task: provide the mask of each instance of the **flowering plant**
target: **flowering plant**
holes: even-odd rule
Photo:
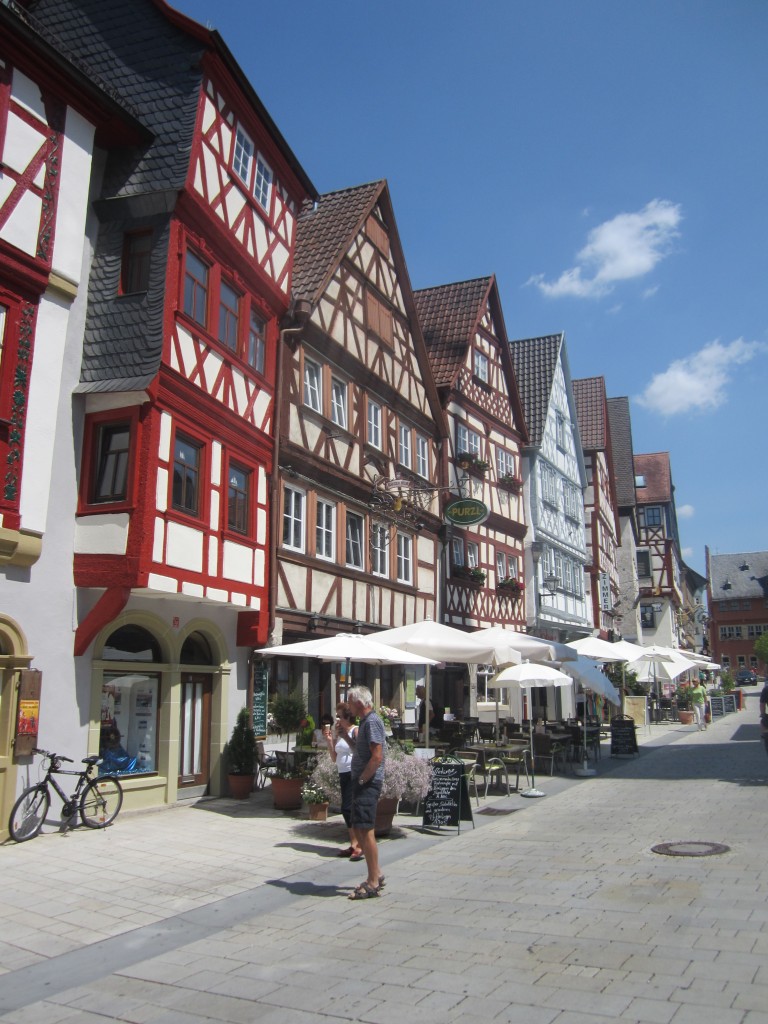
[[[323,799],[335,804],[341,804],[341,792],[337,767],[326,750],[318,755],[307,783],[308,787],[326,794]]]
[[[305,802],[309,804],[327,803],[330,802],[328,794],[322,789],[312,784],[309,780],[302,788],[302,797]]]
[[[410,802],[416,802],[427,795],[432,775],[432,766],[428,761],[413,755],[406,754],[398,747],[388,745],[384,767],[384,778],[381,797],[398,799],[404,799]]]
[[[386,726],[391,724],[392,719],[399,719],[400,713],[397,708],[382,706],[378,710],[378,714]]]

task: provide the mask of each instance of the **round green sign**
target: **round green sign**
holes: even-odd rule
[[[482,502],[475,499],[459,499],[448,504],[443,512],[446,520],[456,525],[465,526],[483,522],[489,516],[489,508]]]

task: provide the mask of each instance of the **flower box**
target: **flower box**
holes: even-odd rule
[[[497,584],[497,588],[512,594],[520,595],[524,590],[524,583],[514,577],[509,577],[500,579]]]
[[[463,582],[473,584],[479,586],[485,583],[487,576],[486,571],[480,568],[457,567],[453,571],[453,576]]]
[[[459,452],[456,458],[459,467],[471,473],[482,475],[486,473],[490,467],[488,462],[481,459],[473,453],[469,452]]]
[[[512,491],[518,491],[522,489],[523,483],[522,478],[509,474],[505,474],[498,479],[499,486]]]

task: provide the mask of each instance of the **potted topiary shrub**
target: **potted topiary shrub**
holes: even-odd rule
[[[243,707],[238,714],[230,740],[225,746],[224,751],[228,774],[229,793],[234,799],[246,799],[253,790],[254,786],[257,751],[257,741],[247,707]]]
[[[271,711],[276,725],[286,737],[286,755],[290,749],[290,734],[297,736],[306,723],[307,713],[305,701],[300,691],[294,690],[286,694],[276,694],[271,703]],[[296,767],[280,769],[271,776],[271,783],[273,798],[273,805],[276,809],[289,810],[299,809],[303,803],[301,791],[305,773]]]

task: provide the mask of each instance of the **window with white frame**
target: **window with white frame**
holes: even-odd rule
[[[473,370],[475,378],[487,384],[489,380],[489,364],[487,356],[475,348],[474,353],[474,363]]]
[[[497,581],[509,579],[518,579],[517,559],[514,555],[501,551],[496,551],[496,563]]]
[[[346,512],[346,562],[347,566],[360,569],[364,568],[363,553],[363,534],[364,526],[362,516],[351,512]]]
[[[497,469],[498,477],[501,478],[507,476],[515,476],[515,456],[511,453],[502,448],[497,447],[496,451]]]
[[[384,577],[388,576],[388,560],[389,532],[387,527],[380,523],[373,523],[371,526],[371,570],[373,574]]]
[[[463,568],[465,565],[465,556],[463,540],[457,537],[453,537],[451,544],[451,550],[452,564],[454,568]]]
[[[582,499],[580,490],[568,481],[564,481],[563,487],[564,491],[564,495],[565,515],[572,519],[581,522]]]
[[[457,426],[457,453],[467,452],[478,456],[480,452],[480,437],[478,433],[470,429],[464,424],[459,423]]]
[[[561,412],[557,412],[556,417],[556,441],[558,448],[564,451],[567,450],[567,441],[566,420],[564,416]]]
[[[272,181],[272,171],[261,155],[258,155],[256,162],[256,168],[254,184],[254,195],[257,201],[265,211],[269,211]]]
[[[304,363],[304,404],[316,412],[321,412],[322,408],[321,399],[321,370],[319,365],[311,360],[305,358]]]
[[[236,130],[233,149],[232,162],[233,169],[238,176],[246,185],[250,185],[251,167],[254,151],[254,146],[252,141],[239,125]]]
[[[369,398],[367,404],[367,440],[369,444],[377,449],[381,450],[382,446],[382,408],[378,403]]]
[[[344,429],[347,427],[347,384],[336,378],[332,378],[331,387],[331,418],[333,423]]]
[[[283,546],[288,549],[303,552],[305,545],[305,514],[306,496],[304,492],[295,488],[286,486],[284,492],[283,517]]]
[[[246,361],[258,372],[263,374],[265,366],[265,353],[266,321],[251,307],[246,354]]]
[[[397,537],[397,554],[396,577],[398,582],[408,584],[413,583],[413,542],[412,537],[406,534],[398,532]]]
[[[467,552],[467,566],[470,568],[477,568],[479,565],[479,547],[477,543],[469,541],[466,546]]]
[[[548,463],[540,462],[540,469],[541,491],[542,500],[556,507],[559,507],[558,495],[559,487],[559,477],[555,470]]]
[[[325,500],[319,499],[317,503],[316,520],[316,556],[322,559],[334,561],[336,556],[336,545],[335,540],[336,532],[336,505]]]
[[[416,471],[419,476],[426,479],[430,479],[429,468],[429,448],[427,439],[424,436],[416,433]]]
[[[636,554],[636,560],[638,576],[641,580],[651,577],[651,558],[649,549],[637,549]]]
[[[641,626],[645,629],[654,629],[656,624],[654,608],[652,604],[641,604],[640,609]]]
[[[409,469],[412,467],[412,443],[411,428],[403,424],[399,425],[399,439],[398,460],[401,465]]]

